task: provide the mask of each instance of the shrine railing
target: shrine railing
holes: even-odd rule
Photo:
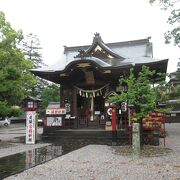
[[[77,122],[78,128],[86,128],[90,127],[88,128],[92,127],[97,128],[105,127],[105,123],[106,123],[105,119],[102,119],[98,116],[94,116],[92,121],[90,118],[91,117],[83,116],[79,116],[81,117],[77,117]]]

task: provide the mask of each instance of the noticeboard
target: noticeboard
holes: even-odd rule
[[[47,117],[47,126],[62,126],[62,117]]]

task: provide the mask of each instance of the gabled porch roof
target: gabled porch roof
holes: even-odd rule
[[[142,65],[147,65],[152,69],[158,72],[166,72],[167,68],[168,59],[161,60],[152,58],[152,44],[149,40],[149,38],[139,40],[122,42],[105,44],[99,34],[100,33],[96,33],[91,46],[86,46],[64,47],[64,53],[59,61],[55,65],[39,69],[32,69],[31,72],[36,75],[42,78],[49,80],[53,82],[60,83],[67,78],[69,72],[76,68],[85,68],[88,66],[92,66],[98,69],[102,74],[106,72],[110,72],[112,76],[113,74],[122,73],[123,68],[126,71],[133,67],[138,71]]]

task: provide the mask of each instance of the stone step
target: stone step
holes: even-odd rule
[[[60,139],[65,138],[70,139],[68,138],[73,139],[71,138],[79,139],[83,138],[88,139],[112,139],[112,131],[87,131],[83,130],[77,131],[70,131],[55,130],[57,131],[52,131],[44,132],[42,136],[44,138],[55,138]],[[125,131],[117,131],[117,139],[120,141],[129,141],[130,137],[130,136],[129,132]]]

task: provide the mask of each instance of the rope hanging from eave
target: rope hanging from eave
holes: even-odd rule
[[[94,97],[98,96],[103,95],[103,91],[109,84],[109,83],[104,86],[100,88],[92,90],[88,90],[82,89],[76,86],[74,86],[77,90],[77,92],[80,96],[88,98],[90,97]]]

